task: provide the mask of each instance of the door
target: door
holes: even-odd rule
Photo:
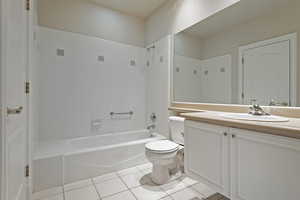
[[[300,173],[300,142],[299,140],[270,135],[237,129],[231,129],[230,132],[233,136],[231,142],[231,183],[232,193],[231,200],[290,200],[299,199],[300,193],[299,187]]]
[[[2,186],[3,198],[5,200],[22,200],[26,199],[27,193],[27,187],[24,167],[27,165],[27,125],[25,84],[26,80],[27,56],[27,24],[26,1],[22,0],[2,0],[1,9],[1,18],[2,22],[1,27],[1,44],[3,44],[1,55],[2,60],[1,71],[3,72],[1,75],[1,97],[2,101],[3,132],[2,137],[4,146],[2,150],[4,151],[3,157],[4,157],[2,165],[4,172],[4,181]]]
[[[250,45],[247,47],[243,47],[242,54],[242,82],[243,104],[251,104],[253,100],[262,105],[268,105],[272,104],[286,106],[291,105],[291,94],[293,87],[291,78],[292,54],[292,46],[291,41],[288,36],[281,39],[275,39]]]
[[[229,196],[229,156],[229,137],[227,133],[228,128],[218,126],[195,122],[189,121],[185,121],[185,169],[187,174],[199,180],[213,189],[221,193],[226,196]]]

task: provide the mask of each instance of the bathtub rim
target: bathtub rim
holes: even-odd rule
[[[66,140],[59,140],[60,144],[68,146],[63,150],[59,152],[49,153],[42,153],[34,152],[33,161],[42,159],[46,159],[54,157],[63,156],[61,157],[67,156],[74,155],[82,153],[92,152],[102,150],[119,147],[123,146],[127,146],[136,144],[145,143],[152,141],[159,140],[168,139],[164,136],[156,132],[151,133],[151,135],[154,135],[148,138],[140,139],[128,142],[126,142],[110,145],[100,146],[102,147],[84,148],[80,149],[72,148],[71,143],[70,145],[70,140],[74,140],[74,139]],[[100,137],[104,135],[99,135],[95,136],[81,137],[81,139],[83,138]],[[106,134],[106,136],[113,135],[117,135],[113,133],[114,134]],[[126,133],[132,133],[131,131],[127,131]],[[79,138],[74,138],[77,140],[79,140]],[[140,131],[134,131],[136,133]],[[53,143],[58,141],[52,141]],[[116,134],[119,135],[119,134],[120,133]]]

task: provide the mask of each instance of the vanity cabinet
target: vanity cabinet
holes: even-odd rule
[[[292,200],[299,199],[300,195],[300,140],[260,133],[259,132],[230,128],[191,121],[185,121],[185,165],[186,173],[191,176],[206,184],[212,188],[233,200]]]
[[[289,200],[300,199],[300,140],[293,139],[277,136],[270,135],[238,129],[230,129],[231,139],[231,189],[232,187],[231,198],[235,200]]]
[[[228,128],[190,121],[187,121],[185,128],[185,169],[188,174],[193,177],[208,185],[219,192],[225,195],[229,195],[229,137],[227,137],[229,129]]]

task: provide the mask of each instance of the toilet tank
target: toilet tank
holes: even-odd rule
[[[169,126],[170,136],[171,140],[178,144],[184,145],[184,118],[175,116],[170,116],[169,119]]]

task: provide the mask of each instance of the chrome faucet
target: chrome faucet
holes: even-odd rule
[[[156,128],[155,124],[150,124],[152,125],[148,125],[147,128],[148,130],[152,130]]]
[[[253,105],[249,107],[249,114],[256,115],[270,115],[270,114],[265,112],[261,106],[257,104],[253,104]]]

